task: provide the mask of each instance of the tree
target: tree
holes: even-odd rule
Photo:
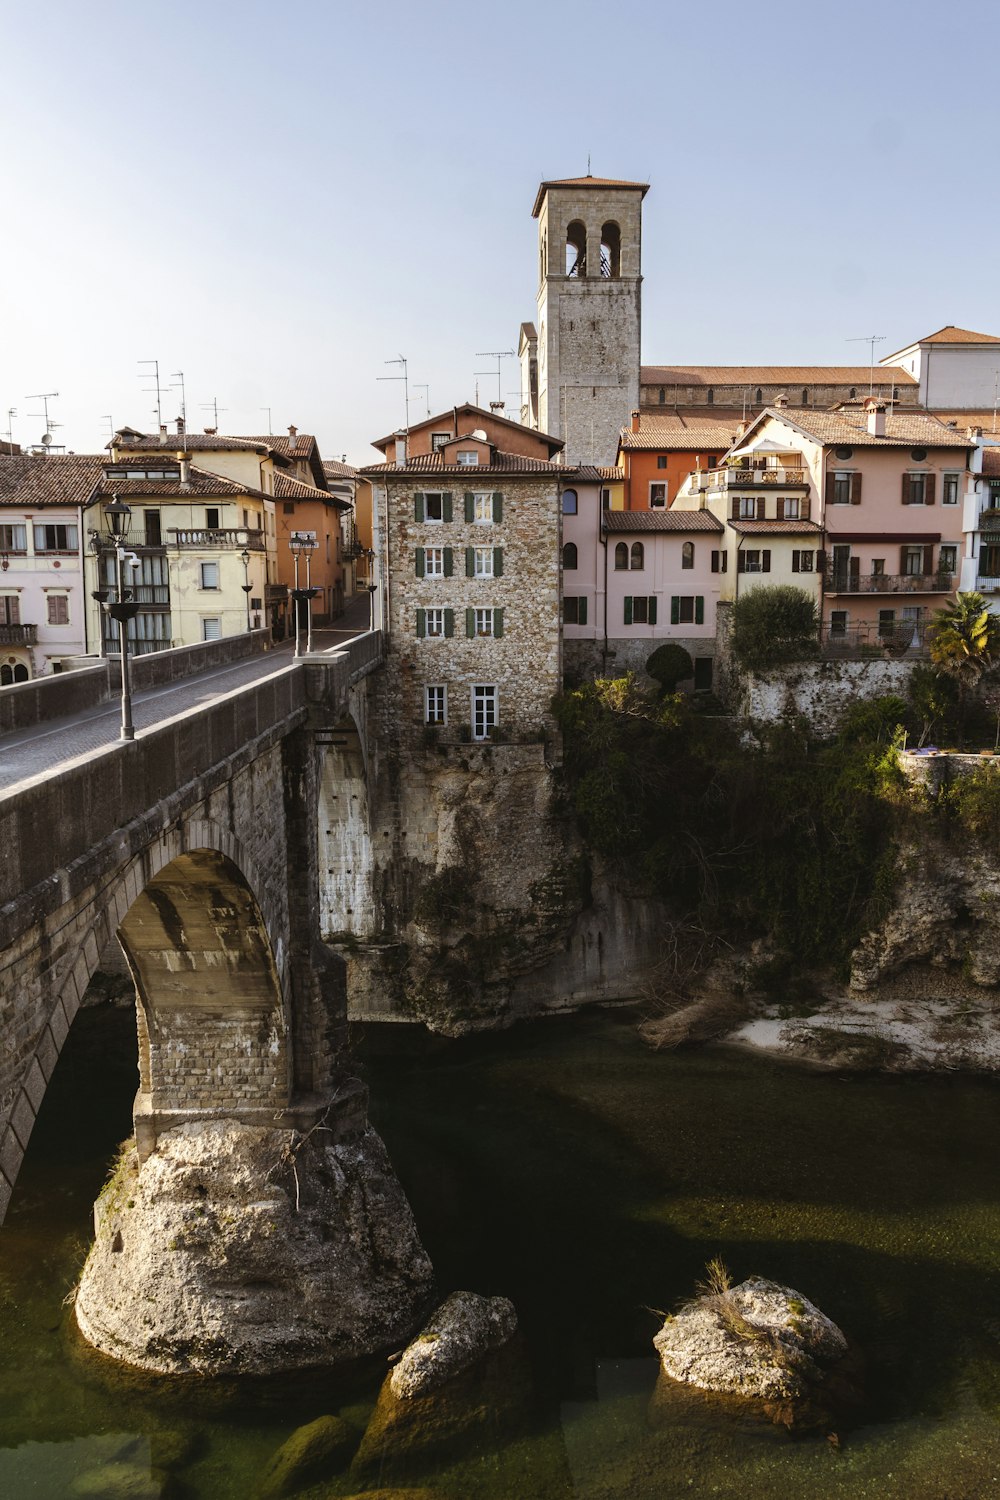
[[[817,653],[818,620],[814,598],[804,590],[789,585],[758,586],[738,599],[734,608],[733,652],[739,665],[748,670],[760,670],[784,663],[809,658]]]
[[[995,669],[1000,651],[1000,618],[993,614],[981,594],[971,591],[966,593],[959,592],[954,602],[935,611],[929,634],[931,659],[937,671],[955,681],[958,694],[959,733],[964,733],[969,696],[981,681]]]
[[[694,668],[691,656],[686,649],[676,643],[668,642],[658,647],[646,660],[646,673],[660,684],[661,697],[676,691],[677,683],[693,678]]]

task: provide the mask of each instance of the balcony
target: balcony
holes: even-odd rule
[[[979,517],[979,530],[985,532],[1000,532],[1000,509],[994,508],[988,508],[981,513]]]
[[[33,646],[37,644],[37,626],[33,624],[10,624],[0,623],[0,645],[17,646]]]
[[[954,573],[941,573],[909,575],[873,574],[864,575],[838,570],[827,570],[824,576],[824,586],[827,593],[841,595],[939,594],[952,592],[958,583]]]
[[[979,574],[976,580],[976,587],[977,591],[984,594],[1000,592],[1000,577],[991,575],[987,575]]]
[[[930,621],[895,620],[884,624],[864,623],[839,627],[825,622],[820,633],[820,652],[822,657],[829,659],[865,659],[875,657],[911,658],[927,655]]]
[[[188,548],[201,550],[230,548],[235,549],[247,548],[252,551],[261,551],[265,549],[264,534],[262,530],[245,528],[199,529],[168,528],[168,546],[180,549]]]
[[[770,463],[752,465],[734,465],[706,471],[695,471],[690,477],[691,490],[696,493],[711,489],[809,488],[808,474],[804,467]]]

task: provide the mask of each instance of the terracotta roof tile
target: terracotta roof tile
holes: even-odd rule
[[[867,394],[871,372],[869,366],[695,366],[677,367],[652,365],[641,367],[640,385],[683,386],[742,387],[750,385],[847,385],[864,386]],[[888,369],[876,365],[876,386],[893,383],[899,386],[912,386],[918,383],[910,373],[896,367]]]
[[[755,420],[754,427],[765,417],[770,416],[789,422],[806,434],[825,444],[839,444],[855,446],[905,446],[950,447],[969,448],[971,444],[965,433],[949,427],[925,413],[906,411],[886,414],[886,436],[880,437],[869,434],[864,413],[845,410],[835,411],[818,411],[812,408],[791,407],[783,408],[768,407]]]
[[[282,501],[320,501],[341,510],[351,509],[350,502],[319,488],[279,472],[274,475],[274,499]]]
[[[490,465],[469,466],[443,464],[441,453],[413,456],[403,465],[387,463],[369,465],[360,471],[362,475],[381,476],[462,476],[473,481],[477,475],[488,475],[496,473],[517,474],[550,474],[554,476],[571,475],[575,470],[571,466],[495,450]]]
[[[119,432],[108,446],[113,446],[124,453],[140,452],[154,454],[158,452],[168,454],[179,452],[247,450],[265,453],[271,440],[251,437],[233,437],[192,432],[176,433],[168,432],[161,442],[161,434],[134,434],[130,431],[127,435]]]
[[[1000,447],[988,447],[983,448],[983,473],[991,477],[1000,477]]]
[[[19,454],[15,455],[0,455],[0,504],[28,508],[87,505],[95,494],[102,479],[105,460],[104,455],[51,455],[47,457]]]
[[[258,488],[239,483],[191,465],[189,482],[183,486],[178,479],[119,479],[103,477],[97,491],[102,498],[117,493],[122,499],[153,497],[191,499],[203,496],[268,498]]]
[[[717,450],[726,451],[736,439],[738,423],[733,419],[716,419],[698,416],[687,417],[679,413],[643,413],[640,417],[640,431],[634,434],[629,426],[622,429],[619,440],[621,449],[640,450],[674,449],[696,451]]]
[[[328,479],[348,479],[358,477],[360,471],[355,467],[343,462],[332,460],[323,460],[323,467]]]
[[[300,433],[293,441],[289,435],[245,436],[228,440],[247,443],[264,445],[283,457],[295,460],[309,460],[316,450],[316,440],[314,436]]]
[[[729,522],[731,529],[740,534],[804,535],[819,533],[822,529],[817,523],[803,519],[797,520],[749,520],[743,521],[734,519]]]
[[[1000,344],[1000,337],[975,332],[952,325],[947,325],[933,333],[916,340],[886,358],[891,358],[907,349],[924,344]]]
[[[576,469],[574,477],[579,481],[584,483],[611,482],[621,482],[624,478],[624,469],[617,467],[582,465]]]
[[[649,188],[649,184],[625,180],[594,177],[588,174],[587,176],[557,180],[548,180],[540,183],[531,215],[536,218],[540,211],[542,201],[547,190],[551,188],[563,188],[568,187],[582,189],[620,188],[641,190],[643,198]]]
[[[707,532],[722,533],[724,525],[709,511],[681,511],[672,509],[648,511],[605,511],[602,523],[606,531],[616,533],[645,532]]]

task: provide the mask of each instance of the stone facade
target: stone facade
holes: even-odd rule
[[[385,734],[411,746],[423,743],[425,725],[441,738],[488,738],[485,721],[474,722],[473,691],[477,686],[495,689],[496,737],[525,740],[551,730],[551,700],[562,684],[559,602],[560,523],[558,471],[517,473],[482,468],[463,475],[404,474],[387,478],[380,490],[381,528],[388,581],[389,649],[386,665],[389,718]],[[428,718],[426,688],[445,688],[445,721],[439,726]],[[492,635],[477,634],[476,610],[492,610]],[[430,520],[426,495],[440,496],[445,520]],[[470,577],[478,552],[490,554],[484,560],[493,576]],[[479,521],[465,519],[474,512],[477,494],[492,519]]]

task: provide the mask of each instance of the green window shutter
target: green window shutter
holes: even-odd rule
[[[696,624],[704,624],[704,600],[703,596],[695,596],[695,603],[694,619]]]
[[[415,521],[419,523],[423,522],[425,518],[425,497],[423,492],[416,492],[414,495],[414,513]]]
[[[580,625],[587,625],[587,598],[584,596],[579,598],[578,607],[578,618],[577,623]]]
[[[418,638],[425,638],[426,634],[426,610],[421,608],[416,609],[416,633]]]
[[[421,547],[415,548],[415,570],[417,579],[425,577],[425,549]]]
[[[451,492],[445,492],[442,497],[442,515],[444,523],[453,521],[453,496]]]
[[[503,548],[496,546],[493,550],[493,572],[495,577],[500,577],[503,573]]]
[[[656,596],[649,596],[648,603],[648,607],[647,620],[648,624],[653,625],[657,624],[657,600]]]
[[[494,492],[492,497],[493,503],[493,519],[494,523],[499,523],[502,521],[503,507],[503,497],[502,492]]]
[[[631,625],[633,618],[633,600],[632,596],[625,596],[624,601],[624,625]]]
[[[475,610],[469,606],[465,611],[466,619],[466,636],[469,638],[475,638]]]
[[[671,624],[675,624],[679,623],[679,596],[671,596],[670,619]]]
[[[450,608],[446,608],[444,612],[445,638],[451,638],[454,636],[454,609]]]
[[[464,506],[465,520],[468,524],[474,522],[475,516],[475,504],[473,492],[465,492],[464,497]]]
[[[465,548],[465,566],[466,576],[470,578],[474,577],[475,571],[475,559],[474,548],[470,546]]]
[[[454,554],[452,548],[446,547],[444,550],[444,577],[452,577],[454,569]]]
[[[493,609],[493,631],[495,639],[503,636],[504,620],[504,610],[501,606]]]

